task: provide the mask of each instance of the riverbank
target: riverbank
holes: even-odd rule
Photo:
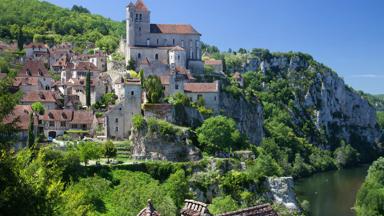
[[[299,202],[306,200],[310,201],[310,216],[354,216],[355,214],[352,208],[354,205],[357,192],[361,186],[366,176],[369,165],[361,165],[355,168],[338,170],[315,174],[309,177],[297,180],[295,183],[295,191]]]

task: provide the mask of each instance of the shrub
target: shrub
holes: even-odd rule
[[[143,116],[139,114],[135,114],[132,119],[133,127],[138,130],[138,129],[142,129],[145,126],[146,122]]]

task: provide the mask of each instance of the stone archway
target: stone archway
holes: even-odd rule
[[[57,134],[55,131],[50,131],[48,134],[49,137],[52,138],[56,138]]]

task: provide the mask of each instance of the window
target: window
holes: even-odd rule
[[[173,39],[173,46],[175,46],[175,39]]]
[[[141,32],[141,27],[139,27],[139,32]]]
[[[142,21],[142,14],[139,15],[139,20]]]
[[[77,124],[73,124],[72,127],[72,129],[77,129]]]
[[[190,40],[190,44],[189,42],[191,49],[192,47],[192,40]]]
[[[157,45],[159,45],[159,39],[157,39]]]
[[[136,21],[138,21],[138,14],[136,14]]]
[[[131,91],[131,96],[134,96],[134,91]]]
[[[159,59],[159,55],[157,54],[155,54],[155,59],[158,60]]]
[[[54,127],[55,125],[54,121],[49,121],[49,125],[50,127]]]
[[[179,89],[179,85],[177,84],[175,84],[175,89],[178,90]]]
[[[217,99],[217,97],[215,95],[214,98],[215,102]]]
[[[119,130],[118,126],[117,128],[116,126],[115,131],[118,132]]]
[[[115,123],[118,123],[119,121],[119,119],[117,117],[115,120]]]
[[[150,46],[150,39],[147,39],[147,46]]]
[[[180,55],[178,55],[178,60],[180,60]]]
[[[66,122],[64,121],[62,122],[61,123],[61,127],[66,127]]]
[[[141,53],[138,53],[138,59],[141,59]]]
[[[87,125],[85,124],[82,125],[83,130],[86,130],[87,129]]]
[[[197,99],[203,98],[204,97],[200,94],[198,94],[197,97]]]
[[[184,49],[184,40],[181,41],[181,45]]]

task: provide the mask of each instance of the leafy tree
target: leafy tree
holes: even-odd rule
[[[168,195],[173,199],[175,203],[178,208],[181,208],[186,198],[190,197],[188,180],[183,169],[179,169],[167,179],[163,186]]]
[[[105,51],[108,53],[112,53],[117,49],[119,42],[115,37],[107,35],[108,36],[104,36],[96,42],[96,46]]]
[[[9,73],[9,64],[5,59],[1,58],[0,59],[0,73]]]
[[[34,147],[35,141],[34,124],[34,120],[33,113],[30,113],[29,123],[28,134],[28,147],[31,149],[35,148]]]
[[[127,70],[131,70],[135,71],[136,67],[136,65],[135,67],[136,63],[134,59],[131,59],[128,61]]]
[[[260,179],[261,177],[268,176],[280,176],[284,173],[282,169],[278,164],[271,156],[264,153],[261,153],[257,158],[254,163],[255,164],[251,164],[248,168],[247,171],[251,177],[251,178],[256,179]]]
[[[229,212],[237,210],[239,207],[235,200],[230,196],[227,196],[223,197],[216,197],[212,200],[212,204],[208,206],[210,213],[211,213],[215,215],[227,212]]]
[[[343,140],[341,143],[341,147],[337,148],[334,153],[334,156],[336,161],[336,165],[340,168],[342,168],[354,165],[359,162],[359,154],[352,146],[348,145],[347,146]]]
[[[110,158],[113,158],[117,156],[117,148],[116,150],[114,143],[112,141],[108,141],[104,143],[103,148],[103,152],[105,157],[107,158],[107,161],[109,164]]]
[[[102,150],[100,146],[100,144],[93,142],[82,142],[76,146],[79,152],[80,156],[80,160],[86,164],[84,165],[87,165],[89,160],[96,160],[100,158],[102,154]]]
[[[311,166],[305,163],[302,157],[297,153],[295,157],[295,160],[293,164],[293,175],[296,177],[300,177],[309,176],[307,175],[311,174]]]
[[[240,133],[236,127],[236,123],[232,119],[222,116],[215,116],[217,117],[212,117],[204,121],[201,127],[196,130],[198,138],[200,144],[204,150],[212,154],[216,152],[223,151],[229,152],[232,149],[237,149],[241,148],[242,143],[240,143]]]
[[[149,103],[159,103],[162,97],[163,97],[164,91],[160,78],[157,76],[149,75],[144,81],[144,88],[146,92],[147,98]]]
[[[207,75],[209,75],[213,73],[214,71],[214,67],[211,65],[204,65],[204,73]]]
[[[175,106],[180,105],[186,106],[190,106],[190,102],[191,103],[189,98],[184,94],[179,92],[178,92],[174,94],[170,96],[169,95],[168,102],[169,103]]]
[[[377,121],[381,129],[384,129],[384,111],[378,111],[377,114]]]
[[[43,115],[45,111],[44,105],[40,102],[36,102],[32,104],[31,107],[34,112],[34,113],[38,114]]]
[[[72,9],[70,10],[72,11],[80,13],[88,13],[89,15],[90,11],[88,9],[83,7],[79,5],[73,5]]]
[[[91,104],[91,74],[89,70],[86,75],[86,105],[88,108]]]

